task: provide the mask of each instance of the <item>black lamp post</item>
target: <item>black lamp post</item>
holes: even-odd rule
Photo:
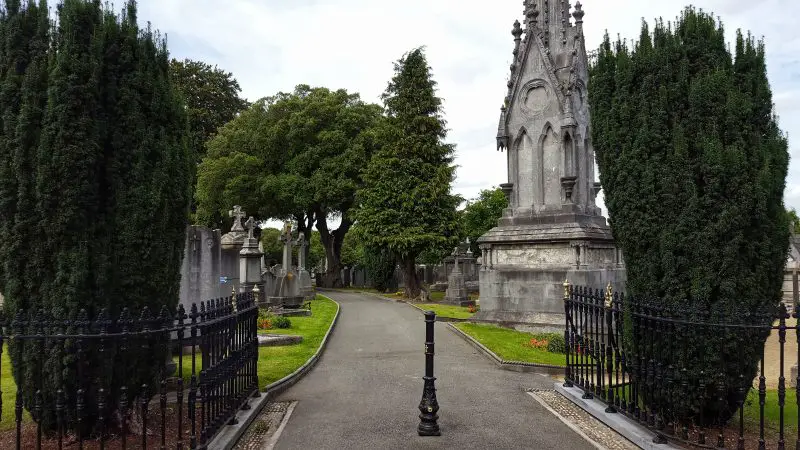
[[[435,378],[433,374],[434,368],[434,335],[435,313],[432,311],[425,311],[426,332],[425,353],[425,366],[424,387],[422,398],[419,407],[421,414],[419,415],[420,421],[418,428],[418,434],[421,436],[440,436],[441,432],[437,423],[439,406],[436,397]]]

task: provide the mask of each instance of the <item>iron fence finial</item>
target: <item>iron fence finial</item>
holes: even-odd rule
[[[565,279],[563,283],[564,291],[564,299],[566,300],[569,296],[569,290],[570,284],[568,280],[569,279]]]
[[[605,299],[605,304],[606,308],[610,308],[612,307],[613,295],[613,290],[611,282],[609,281],[606,288]]]

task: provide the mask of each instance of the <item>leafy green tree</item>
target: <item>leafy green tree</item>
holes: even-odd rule
[[[508,199],[499,187],[491,190],[482,190],[477,198],[468,201],[466,206],[460,215],[461,231],[464,237],[470,240],[472,253],[476,256],[480,256],[480,251],[477,244],[477,239],[491,229],[496,227],[504,209],[508,207]]]
[[[456,208],[460,198],[451,194],[451,186],[454,176],[453,156],[454,146],[443,142],[446,137],[445,122],[442,117],[441,99],[436,96],[434,81],[422,49],[418,48],[404,55],[395,65],[395,74],[383,96],[388,117],[380,132],[381,148],[375,153],[364,174],[365,186],[359,193],[359,204],[356,213],[360,238],[367,247],[389,251],[400,261],[405,278],[405,293],[410,299],[419,296],[421,288],[415,269],[416,258],[426,249],[456,245],[458,228]]]
[[[787,141],[777,124],[767,77],[763,43],[738,32],[733,56],[725,44],[723,27],[711,15],[689,7],[672,26],[658,20],[651,34],[646,23],[633,50],[622,42],[613,43],[606,37],[590,75],[589,98],[592,109],[592,136],[614,236],[624,253],[627,271],[627,289],[631,295],[656,299],[670,314],[690,314],[712,322],[748,317],[751,325],[769,326],[772,318],[755,315],[766,310],[774,313],[780,301],[783,272],[788,245],[789,221],[782,202],[788,163]],[[655,365],[688,371],[680,393],[667,389],[644,394],[644,404],[675,413],[678,419],[708,425],[711,420],[728,419],[742,400],[736,380],[746,380],[744,391],[749,390],[766,337],[765,332],[743,329],[734,336],[714,328],[684,327],[669,342],[656,342]],[[723,402],[719,402],[719,380],[710,378],[710,374],[723,374]],[[634,346],[633,356],[645,350]]]
[[[195,164],[199,164],[206,153],[206,142],[217,132],[218,128],[232,120],[240,113],[250,106],[246,99],[240,97],[241,88],[238,82],[231,73],[203,62],[186,59],[182,61],[173,58],[170,62],[171,77],[175,86],[182,96],[185,103],[189,129],[189,146]]]
[[[282,263],[283,253],[283,245],[279,240],[281,234],[281,230],[276,228],[264,228],[262,231],[261,240],[264,251],[267,264],[272,265]],[[318,232],[313,230],[311,236],[308,242],[308,255],[306,269],[310,271],[321,264],[324,264],[325,252]],[[293,247],[293,254],[295,264],[297,261],[299,247]]]
[[[793,234],[800,234],[800,217],[798,217],[796,210],[793,208],[787,211],[788,216],[789,214],[790,227]]]
[[[121,15],[93,0],[64,0],[59,6],[58,24],[51,26],[46,2],[29,2],[23,9],[18,1],[6,1],[7,14],[0,17],[0,27],[7,38],[13,31],[15,39],[6,39],[2,52],[19,58],[7,67],[3,94],[18,106],[14,109],[5,103],[0,141],[2,156],[13,170],[0,172],[0,185],[16,190],[16,196],[4,192],[0,207],[4,230],[15,241],[1,254],[5,276],[0,287],[5,295],[4,309],[9,313],[23,308],[31,313],[74,320],[64,333],[79,334],[81,321],[97,319],[103,311],[107,318],[118,318],[125,307],[137,312],[148,309],[152,316],[173,311],[177,303],[189,197],[190,176],[183,105],[170,80],[168,55],[164,41],[150,29],[138,29],[135,1],[128,1]],[[74,416],[67,416],[67,429],[86,435],[97,423],[99,386],[104,386],[108,417],[113,417],[123,385],[128,389],[129,400],[154,393],[141,391],[144,384],[153,386],[163,373],[167,346],[164,340],[137,343],[123,353],[109,345],[101,355],[97,346],[83,343],[81,357],[76,357],[77,341],[70,339],[57,342],[9,342],[14,377],[23,394],[23,405],[48,432],[56,428],[55,395],[62,388],[68,410],[76,408],[78,389],[84,390],[85,415],[79,428]],[[35,391],[41,390],[44,407],[41,414],[33,408]],[[13,95],[11,76],[19,92]],[[24,23],[24,33],[14,27]]]
[[[358,94],[299,85],[293,93],[279,93],[273,97],[262,99],[220,129],[218,134],[208,142],[208,154],[200,166],[197,185],[198,218],[201,222],[218,226],[231,205],[238,204],[262,218],[293,219],[306,236],[311,236],[312,227],[316,226],[328,261],[328,270],[321,281],[320,286],[332,287],[340,285],[341,245],[353,222],[350,211],[353,205],[356,190],[362,186],[361,172],[377,144],[374,128],[381,120],[381,107],[362,102]],[[329,230],[327,219],[338,216],[342,221],[336,230]]]

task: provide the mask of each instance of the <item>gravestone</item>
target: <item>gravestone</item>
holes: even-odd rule
[[[240,251],[240,273],[239,277],[240,285],[240,292],[255,292],[258,294],[257,303],[263,303],[265,297],[262,296],[264,289],[256,286],[262,283],[261,268],[261,262],[263,254],[259,249],[258,245],[258,241],[254,236],[255,221],[251,215],[245,224],[247,231],[247,236]]]
[[[192,303],[200,304],[199,302],[221,297],[229,294],[230,289],[221,284],[221,234],[220,230],[213,230],[209,228],[200,226],[188,226],[185,239],[184,256],[182,264],[179,299],[185,310],[190,312]]]
[[[229,211],[229,216],[234,219],[231,230],[221,237],[221,265],[220,276],[224,278],[228,284],[226,296],[233,290],[238,292],[240,287],[240,279],[239,281],[240,267],[239,254],[248,235],[242,223],[242,220],[246,214],[238,204]]]
[[[457,245],[452,254],[454,261],[454,266],[448,280],[448,285],[445,296],[444,301],[446,303],[462,306],[474,305],[474,301],[470,301],[468,297],[468,292],[464,275],[460,270],[459,257],[462,256],[461,250]],[[471,251],[468,250],[467,256],[471,256]]]
[[[294,242],[292,239],[292,226],[288,221],[284,227],[279,239],[283,244],[283,261],[277,274],[275,284],[274,295],[268,298],[268,303],[272,308],[279,309],[284,308],[295,309],[301,307],[303,302],[303,296],[301,291],[299,278],[292,267],[292,250]]]
[[[311,300],[315,298],[315,292],[312,283],[311,276],[306,267],[306,249],[308,245],[303,232],[299,232],[297,240],[298,246],[298,267],[297,271],[300,279],[300,290],[305,300]]]
[[[587,100],[589,65],[583,28],[584,12],[579,2],[570,16],[570,5],[550,0],[525,0],[525,31],[517,20],[513,26],[514,48],[507,94],[502,102],[496,139],[498,151],[506,150],[508,180],[500,186],[510,202],[496,226],[478,239],[484,259],[483,269],[480,273],[480,311],[474,318],[497,322],[525,322],[541,329],[564,330],[563,281],[585,286],[605,286],[610,282],[615,291],[624,291],[626,277],[621,253],[615,244],[611,231],[595,202],[601,186],[595,181],[594,154],[590,133],[590,107]]]

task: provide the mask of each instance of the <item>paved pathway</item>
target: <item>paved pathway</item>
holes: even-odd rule
[[[436,324],[436,352],[435,369],[437,393],[442,437],[419,437],[416,432],[424,369],[424,323],[422,313],[408,306],[364,294],[325,293],[340,303],[341,311],[338,324],[320,362],[306,377],[279,397],[280,401],[298,400],[297,405],[277,444],[276,449],[447,449],[587,449],[594,448],[525,393],[526,388],[552,388],[552,380],[542,375],[511,372],[499,369],[441,323]]]

